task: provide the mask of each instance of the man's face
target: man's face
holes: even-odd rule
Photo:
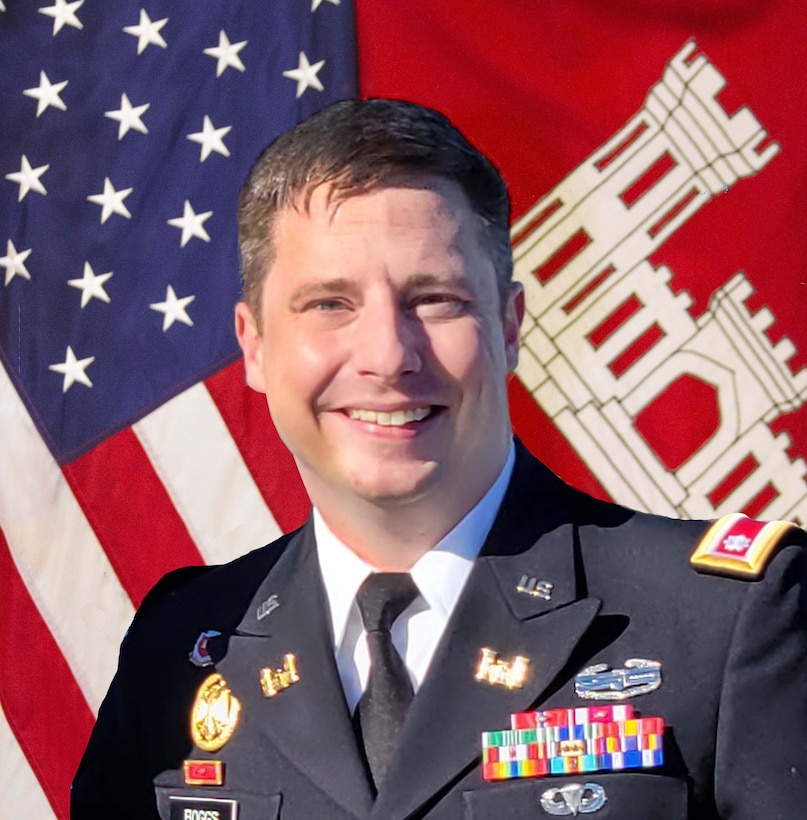
[[[236,308],[236,330],[244,353],[248,383],[265,394],[277,431],[294,456],[312,500],[319,506],[363,500],[379,505],[405,505],[452,487],[450,495],[472,506],[494,480],[505,459],[510,438],[505,378],[516,362],[523,296],[517,287],[501,306],[492,263],[480,243],[478,221],[459,185],[436,177],[421,177],[333,202],[328,185],[314,189],[308,210],[287,208],[277,216],[274,229],[275,259],[263,285],[261,328],[243,302]]]

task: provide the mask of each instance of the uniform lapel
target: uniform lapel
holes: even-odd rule
[[[434,799],[480,760],[481,732],[509,728],[510,714],[538,706],[553,683],[571,674],[565,667],[599,610],[600,600],[580,596],[581,582],[575,557],[570,490],[521,450],[516,470],[501,510],[446,629],[427,676],[412,705],[401,734],[400,744],[371,815],[386,820],[402,819]],[[511,690],[474,680],[481,647],[490,647],[508,661],[516,654],[531,659],[525,687]],[[546,601],[515,590],[524,575],[553,583],[551,599]]]
[[[230,687],[242,703],[242,732],[252,740],[261,738],[274,745],[289,762],[346,810],[358,816],[366,814],[373,801],[364,765],[361,759],[335,663],[311,522],[291,544],[262,584],[228,645],[227,654],[216,666],[226,680],[240,683]],[[272,698],[264,698],[259,682],[259,670],[264,667],[280,668],[287,652],[296,656],[300,680]],[[261,754],[259,741],[252,744],[254,756]]]

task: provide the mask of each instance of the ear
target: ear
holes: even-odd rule
[[[252,311],[245,302],[241,301],[235,305],[235,331],[238,342],[243,352],[246,378],[247,384],[253,389],[261,393],[266,393],[263,360],[263,339]]]
[[[520,329],[525,313],[525,298],[523,286],[518,282],[512,282],[509,291],[503,314],[503,325],[506,359],[508,367],[508,372],[512,372],[517,366],[520,342]]]

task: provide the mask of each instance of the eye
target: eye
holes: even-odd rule
[[[345,310],[349,307],[343,300],[332,298],[323,298],[311,302],[305,306],[305,310],[325,313]]]
[[[418,295],[413,301],[412,306],[417,315],[423,318],[451,318],[466,312],[469,303],[455,294],[435,292]]]

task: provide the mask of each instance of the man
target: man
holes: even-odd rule
[[[441,115],[408,103],[374,100],[333,105],[274,142],[259,159],[243,190],[239,210],[245,300],[236,307],[236,329],[250,386],[265,394],[277,429],[294,456],[315,509],[304,528],[225,566],[179,571],[162,580],[144,603],[122,647],[120,664],[74,784],[72,817],[212,818],[527,818],[597,812],[604,818],[746,818],[802,816],[807,786],[807,552],[803,532],[782,522],[766,526],[738,517],[710,524],[664,520],[593,500],[562,483],[511,438],[505,383],[516,362],[524,295],[511,278],[507,195],[501,176]]]

